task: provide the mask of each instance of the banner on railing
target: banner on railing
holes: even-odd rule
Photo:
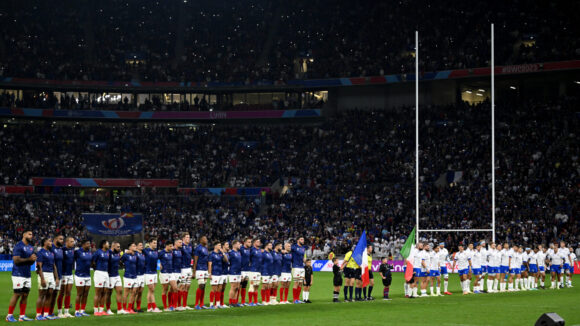
[[[142,214],[132,213],[83,213],[82,216],[88,232],[95,234],[106,236],[121,236],[141,233],[143,228],[143,221]]]

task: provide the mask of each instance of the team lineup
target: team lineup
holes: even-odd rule
[[[542,245],[536,245],[534,249],[521,247],[517,245],[491,243],[488,247],[484,241],[476,244],[469,244],[466,249],[462,244],[458,246],[459,251],[452,255],[452,270],[457,269],[460,278],[461,288],[464,295],[471,294],[506,292],[545,289],[546,272],[550,275],[551,290],[566,287],[572,287],[572,278],[576,256],[571,247],[566,247],[566,243],[550,244],[548,249]],[[448,272],[446,263],[450,255],[444,243],[433,247],[428,244],[419,243],[411,251],[411,255],[414,269],[412,278],[405,283],[405,296],[410,298],[417,297],[427,297],[427,287],[429,287],[431,296],[439,296],[452,294],[448,291]],[[419,287],[421,292],[419,296]]]
[[[247,238],[242,241],[216,242],[209,246],[207,237],[202,236],[197,247],[193,248],[189,233],[183,233],[175,241],[166,241],[163,248],[158,248],[157,240],[153,239],[146,243],[131,243],[123,252],[119,243],[102,240],[93,253],[90,240],[83,240],[77,244],[74,238],[60,235],[42,240],[40,250],[36,251],[32,243],[33,235],[31,231],[25,231],[22,240],[14,247],[12,279],[14,293],[10,300],[7,321],[12,322],[91,316],[85,311],[91,286],[95,287],[93,316],[105,316],[115,314],[111,309],[113,293],[117,304],[116,314],[133,314],[144,312],[141,308],[142,297],[146,287],[147,312],[219,309],[234,307],[310,303],[309,294],[313,281],[311,260],[307,259],[303,236],[293,243],[272,241],[262,244],[260,239]],[[463,294],[545,289],[546,271],[551,276],[551,288],[572,287],[572,278],[576,256],[564,242],[546,247],[539,245],[533,249],[492,243],[488,245],[483,242],[466,246],[459,245],[458,252],[450,255],[443,242],[437,246],[419,243],[411,250],[413,273],[405,284],[405,296],[409,298],[430,296],[426,293],[429,286],[431,296],[449,295],[447,262],[452,259],[451,271],[458,269]],[[373,300],[374,275],[369,268],[367,277],[353,258],[351,249],[341,263],[333,256],[333,302],[338,302],[342,287],[345,302]],[[34,263],[38,277],[38,295],[35,320],[26,316],[27,299],[31,288],[31,267]],[[387,257],[382,257],[379,271],[383,285],[383,300],[389,300],[392,266],[387,263]],[[194,306],[190,307],[187,302],[193,278],[197,280]],[[163,311],[156,305],[155,294],[160,282]],[[71,314],[71,295],[73,285],[77,287],[73,314]],[[205,290],[209,291],[209,305],[205,304]],[[225,293],[228,282],[230,286],[226,305]],[[20,311],[19,317],[13,317],[18,304]],[[368,266],[372,266],[372,255],[368,254]],[[287,299],[292,287],[292,301]],[[368,246],[367,252],[372,254],[372,246]],[[122,279],[119,269],[125,269]]]

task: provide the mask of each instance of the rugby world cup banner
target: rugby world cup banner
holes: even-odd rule
[[[126,212],[128,213],[83,213],[82,216],[88,232],[95,234],[107,236],[121,236],[141,233],[143,228],[143,221],[142,214]]]
[[[314,260],[312,263],[313,272],[314,271],[332,272],[333,264],[331,260]],[[405,265],[405,261],[390,261],[390,259],[387,263],[394,266],[393,272],[403,272],[403,268]],[[371,270],[378,273],[381,262],[380,260],[373,260],[372,263]],[[343,260],[338,260],[339,266],[343,264]]]

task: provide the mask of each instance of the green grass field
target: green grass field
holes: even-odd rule
[[[138,323],[142,325],[258,325],[376,325],[380,324],[443,325],[532,325],[543,312],[555,312],[565,319],[567,325],[580,324],[580,287],[555,290],[545,290],[496,294],[460,295],[457,274],[450,277],[450,290],[455,295],[440,297],[409,299],[403,298],[403,275],[395,272],[391,289],[391,301],[380,300],[382,296],[382,285],[374,287],[373,295],[377,300],[370,302],[332,303],[332,274],[323,272],[315,273],[311,296],[312,304],[235,308],[211,311],[207,310],[164,313],[82,318],[82,325],[122,325],[126,323]],[[2,272],[0,276],[0,301],[4,304],[3,311],[5,316],[12,287],[10,273]],[[36,275],[33,273],[33,288],[28,303],[28,316],[34,316],[37,292]],[[80,318],[43,322],[58,325],[79,325]],[[94,293],[92,288],[87,306],[87,312],[92,313],[92,297]],[[191,289],[188,301],[192,305],[195,301],[195,290]],[[158,287],[157,304],[161,306],[160,289]],[[72,304],[74,309],[74,289]],[[115,298],[112,305],[116,307]]]

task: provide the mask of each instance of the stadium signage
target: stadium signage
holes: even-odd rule
[[[536,72],[540,70],[540,65],[538,64],[524,64],[522,65],[514,65],[506,66],[502,67],[502,72],[503,74],[524,73]]]

